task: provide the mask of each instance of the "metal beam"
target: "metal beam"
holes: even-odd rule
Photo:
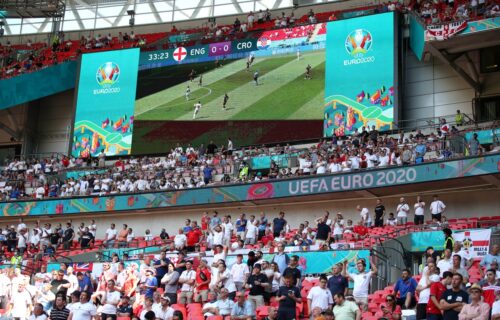
[[[241,7],[237,1],[238,0],[231,0],[231,1],[235,8],[238,14],[239,12],[240,14],[244,12],[243,11]]]
[[[206,1],[207,0],[200,0],[196,6],[196,8],[193,12],[189,18],[192,19],[197,18],[198,15],[201,10],[201,8],[205,5]]]
[[[156,21],[156,22],[161,23],[162,21],[157,9],[153,2],[150,0],[148,0],[148,4],[151,10],[151,11],[155,17]]]
[[[127,10],[129,5],[131,4],[131,0],[128,0],[124,5],[118,15],[114,22],[112,24],[113,27],[116,27],[121,20],[125,14]]]
[[[480,94],[481,92],[481,84],[477,82],[473,79],[462,69],[453,61],[446,56],[448,55],[443,54],[443,51],[439,50],[438,49],[434,47],[432,43],[428,43],[428,48],[432,55],[433,55],[451,67],[455,72],[459,76],[471,86],[476,92]]]
[[[19,137],[18,133],[8,126],[6,125],[2,122],[0,122],[0,130],[4,131],[5,132],[13,137],[17,140],[19,140],[20,137]]]
[[[479,177],[484,181],[491,184],[492,185],[497,186],[495,187],[500,188],[500,179],[492,175],[487,175]]]

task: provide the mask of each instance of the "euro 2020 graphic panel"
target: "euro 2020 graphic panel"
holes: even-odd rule
[[[96,156],[103,150],[107,156],[126,155],[131,154],[134,119],[134,110],[139,58],[139,48],[109,51],[85,54],[81,57],[78,81],[75,117],[71,150],[72,155],[78,157]]]
[[[397,44],[395,30],[395,13],[380,14],[328,23],[327,28],[325,96],[324,105],[324,136],[329,137],[333,135],[341,136],[354,133],[363,126],[370,127],[374,126],[377,130],[382,131],[391,129],[395,120],[395,114],[398,109]]]

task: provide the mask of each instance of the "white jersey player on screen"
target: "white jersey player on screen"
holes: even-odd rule
[[[196,119],[196,115],[197,115],[202,106],[200,101],[197,102],[199,103],[194,104],[195,109],[194,110],[193,116],[193,120]]]
[[[188,85],[185,92],[186,101],[190,100],[190,96],[191,92],[190,86]]]
[[[296,53],[297,57],[297,61],[299,61],[301,59],[301,55],[300,48],[298,48]]]

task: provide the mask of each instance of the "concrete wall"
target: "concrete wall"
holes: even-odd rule
[[[184,220],[188,218],[199,221],[204,208],[198,208],[189,210],[180,210],[164,212],[158,211],[148,213],[147,211],[141,212],[112,214],[108,212],[92,217],[74,217],[70,215],[46,217],[39,217],[41,222],[64,223],[70,219],[76,224],[82,222],[89,223],[91,218],[95,218],[98,225],[97,237],[102,238],[110,223],[115,223],[120,230],[124,222],[133,228],[136,236],[143,236],[145,230],[149,228],[155,235],[159,234],[161,228],[165,228],[171,234],[175,234],[180,226],[184,226]],[[324,214],[325,210],[329,210],[332,214],[341,211],[346,219],[351,219],[355,222],[359,221],[359,215],[354,208],[359,204],[373,210],[375,203],[375,198],[361,198],[339,201],[330,201],[307,203],[300,203],[263,206],[258,207],[250,205],[242,207],[218,209],[220,215],[231,214],[234,224],[240,213],[259,215],[261,211],[265,212],[270,220],[278,215],[278,211],[285,211],[287,220],[293,229],[301,223],[306,220],[312,222],[318,217]],[[498,195],[498,189],[493,190],[483,190],[462,192],[440,193],[441,198],[447,206],[446,213],[447,219],[477,216],[487,216],[500,215],[500,199]],[[395,195],[390,198],[382,198],[388,212],[394,212],[400,195]],[[17,224],[17,219],[1,218],[0,228],[9,223]],[[432,200],[432,194],[423,194],[427,207]],[[412,207],[417,195],[407,195],[407,200]],[[25,221],[34,221],[38,218],[26,218]],[[426,209],[426,217],[430,218],[430,213]],[[413,213],[408,219],[413,219]]]
[[[68,146],[70,135],[68,134],[72,124],[74,116],[74,108],[73,104],[74,90],[69,90],[64,92],[38,100],[31,106],[38,110],[38,115],[34,124],[33,147],[33,151],[37,153],[55,152],[68,153]]]
[[[457,109],[460,109],[462,113],[473,114],[472,101],[475,96],[474,90],[468,83],[458,76],[452,68],[448,66],[439,59],[432,57],[427,61],[419,61],[410,49],[406,55],[405,73],[406,77],[404,84],[403,119],[408,120],[432,117],[438,117],[455,114]],[[479,76],[483,85],[482,92],[482,96],[500,95],[500,73]],[[480,65],[477,51],[471,53],[472,60],[476,66]],[[465,58],[460,58],[456,64],[463,65],[466,63]],[[467,72],[471,74],[472,72],[465,68]]]

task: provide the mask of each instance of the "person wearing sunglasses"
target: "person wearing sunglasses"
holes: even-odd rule
[[[382,319],[393,320],[397,320],[401,319],[402,315],[401,307],[400,306],[396,304],[395,297],[394,295],[387,295],[386,298],[386,304],[381,304],[381,309],[383,313],[383,315]]]

